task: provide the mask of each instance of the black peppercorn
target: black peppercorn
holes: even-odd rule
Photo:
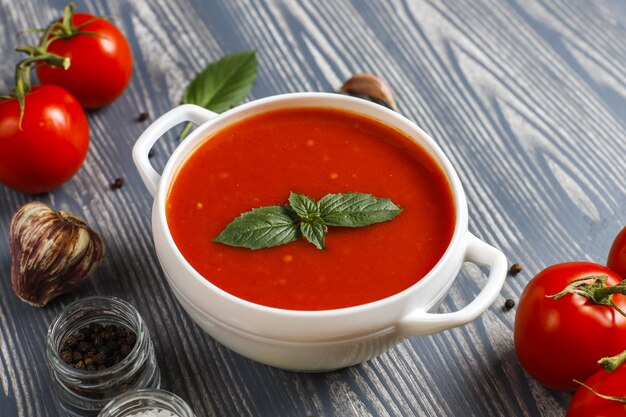
[[[121,344],[119,350],[123,357],[127,356],[131,351],[132,349],[130,345],[126,344]]]
[[[103,326],[100,324],[96,323],[92,323],[90,326],[90,330],[94,333],[99,333],[103,330]]]
[[[119,345],[116,340],[112,339],[113,340],[109,340],[106,345],[107,345],[107,347],[113,351],[118,350],[119,350]]]
[[[92,348],[92,344],[88,342],[83,341],[78,343],[78,351],[82,352],[83,353],[87,353]]]
[[[73,355],[72,351],[68,350],[64,350],[60,353],[60,357],[63,362],[67,363],[71,363],[73,359]]]
[[[97,348],[98,353],[102,353],[106,355],[108,355],[111,351],[111,350],[107,345],[103,345],[99,347],[98,346],[98,350]]]
[[[99,365],[104,364],[106,360],[106,354],[102,352],[98,352],[93,358],[95,363]]]
[[[104,342],[103,338],[99,335],[95,337],[94,337],[93,341],[93,345],[96,347],[98,347],[102,346]]]
[[[510,267],[509,272],[510,274],[515,275],[516,275],[523,270],[520,264],[519,263],[515,263]]]
[[[126,337],[126,333],[127,333],[125,328],[119,325],[115,331],[115,334],[118,339]]]
[[[137,122],[144,122],[149,119],[149,113],[145,112],[141,112],[135,120]]]
[[[61,359],[69,365],[77,369],[84,369],[90,371],[103,370],[118,363],[132,351],[133,346],[136,342],[137,337],[135,333],[122,326],[93,323],[87,327],[84,327],[75,333],[67,337],[59,354]]]
[[[122,177],[118,177],[111,183],[110,188],[113,189],[117,189],[121,188],[124,184],[124,178]]]
[[[130,345],[133,346],[136,342],[136,334],[130,331],[126,338],[126,342]]]
[[[78,344],[79,341],[76,335],[71,335],[67,337],[64,342],[64,346],[69,347],[73,347]]]
[[[515,301],[511,299],[508,299],[505,301],[504,308],[507,311],[512,309],[515,305]]]

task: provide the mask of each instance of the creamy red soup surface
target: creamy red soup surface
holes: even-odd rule
[[[257,304],[290,310],[326,310],[360,305],[385,298],[407,289],[426,275],[444,253],[453,235],[455,214],[452,192],[443,171],[430,156],[403,133],[367,117],[340,110],[320,108],[293,108],[267,112],[244,119],[213,134],[198,146],[178,169],[166,200],[167,223],[177,247],[191,266],[209,281],[230,294]],[[360,192],[390,199],[405,210],[392,220],[360,228],[330,227],[326,237],[326,250],[322,251],[302,239],[282,246],[253,250],[211,242],[235,217],[256,207],[288,204],[287,198],[292,190],[318,199],[329,193]]]

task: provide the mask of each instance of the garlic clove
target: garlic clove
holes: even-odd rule
[[[366,99],[375,102],[391,109],[396,110],[396,104],[390,89],[388,85],[381,79],[371,74],[363,73],[358,73],[353,76],[344,83],[341,88],[340,91],[346,94]]]
[[[59,295],[77,289],[89,275],[99,268],[103,261],[105,251],[103,242],[99,235],[87,226],[83,220],[63,210],[57,212],[42,202],[30,202],[18,209],[12,218],[9,227],[9,243],[11,251],[11,280],[13,289],[20,299],[33,306],[42,307],[49,301]]]

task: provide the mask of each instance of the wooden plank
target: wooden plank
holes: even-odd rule
[[[104,237],[108,251],[106,265],[77,292],[61,297],[42,310],[20,303],[10,289],[10,262],[6,238],[0,240],[0,416],[61,416],[44,362],[44,339],[48,324],[69,302],[89,294],[117,295],[138,306],[152,331],[165,386],[188,400],[199,416],[239,415],[244,416],[562,416],[570,395],[548,391],[523,373],[511,347],[514,312],[500,310],[505,298],[517,299],[533,273],[557,261],[584,259],[604,262],[612,238],[626,222],[626,82],[623,69],[626,65],[626,6],[620,1],[599,2],[531,0],[526,2],[483,0],[468,2],[407,1],[371,1],[295,2],[274,0],[110,2],[91,0],[79,4],[80,9],[119,16],[116,22],[132,43],[136,69],[126,94],[109,107],[89,114],[92,142],[86,162],[75,178],[52,193],[35,197],[83,216]],[[469,199],[471,231],[505,251],[511,261],[521,262],[525,271],[508,281],[498,301],[479,320],[463,328],[428,337],[407,339],[389,352],[361,366],[326,374],[293,374],[258,365],[217,344],[188,319],[167,287],[155,256],[150,231],[151,200],[129,158],[133,142],[147,125],[133,119],[146,110],[153,119],[177,104],[188,80],[208,62],[228,52],[255,48],[259,61],[259,78],[251,99],[291,91],[333,91],[354,72],[370,71],[388,80],[398,99],[399,111],[431,133],[457,168]],[[12,52],[20,28],[43,26],[61,13],[63,1],[0,1],[0,87],[9,88],[18,54]],[[481,269],[466,267],[440,310],[456,310],[472,299],[485,281]],[[0,235],[6,236],[9,218],[19,205],[34,198],[0,187]],[[173,134],[157,145],[155,163],[161,168],[177,144]],[[112,191],[108,184],[120,175],[126,179],[125,187]]]

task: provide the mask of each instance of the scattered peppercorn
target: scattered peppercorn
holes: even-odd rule
[[[117,189],[121,188],[124,184],[124,179],[123,177],[119,177],[115,179],[113,183],[111,183],[110,188],[113,189]]]
[[[504,306],[504,310],[507,311],[511,310],[515,305],[515,301],[511,299],[507,299],[505,302]]]
[[[147,112],[143,112],[139,114],[139,116],[134,120],[137,122],[144,122],[149,119],[149,113]]]
[[[155,151],[154,148],[151,148],[148,153],[148,157],[151,158],[155,155]]]
[[[118,363],[130,354],[137,339],[136,334],[132,331],[120,325],[103,325],[95,323],[87,327],[83,327],[75,333],[68,336],[65,340],[59,353],[61,360],[73,368],[91,371],[103,370]]]
[[[513,275],[516,275],[523,270],[520,264],[518,263],[514,263],[510,268],[509,273]]]

